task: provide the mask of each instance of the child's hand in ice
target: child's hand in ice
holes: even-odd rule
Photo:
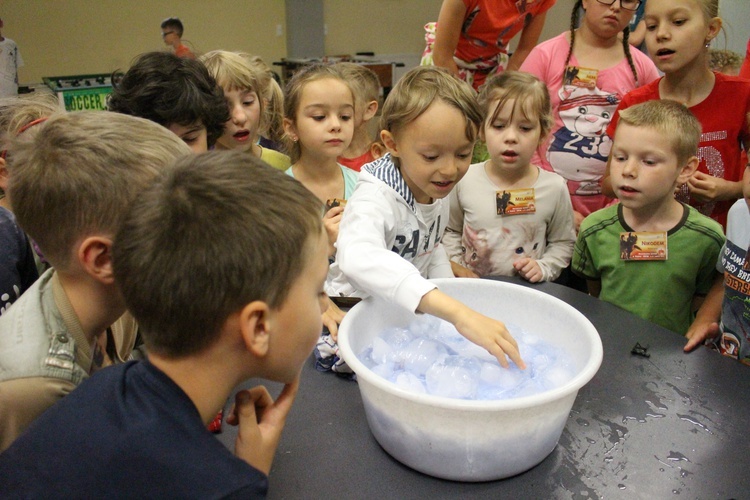
[[[543,275],[541,268],[535,259],[526,258],[522,258],[513,263],[514,268],[519,274],[523,278],[532,283],[542,281]]]
[[[491,354],[497,358],[501,365],[506,369],[509,365],[506,356],[510,358],[520,369],[525,369],[525,364],[521,358],[517,343],[502,322],[492,319],[468,308],[468,312],[454,325],[459,332],[470,341],[484,348]]]
[[[424,294],[416,310],[445,320],[454,325],[460,334],[472,342],[482,347],[498,359],[501,366],[507,368],[509,364],[506,355],[520,368],[525,370],[525,364],[521,358],[516,341],[510,334],[504,324],[477,312],[436,288]]]

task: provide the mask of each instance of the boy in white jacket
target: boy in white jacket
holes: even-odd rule
[[[330,295],[359,296],[375,295],[413,311],[431,314],[450,322],[468,339],[488,350],[504,367],[508,366],[507,356],[521,368],[525,368],[516,343],[502,322],[486,317],[440,291],[425,278],[453,277],[447,255],[440,242],[449,216],[448,195],[468,169],[474,143],[481,120],[481,113],[470,87],[445,71],[434,67],[418,67],[403,76],[389,95],[383,109],[381,138],[389,154],[363,168],[355,191],[349,199],[340,225]]]

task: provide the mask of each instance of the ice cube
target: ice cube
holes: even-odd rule
[[[379,337],[375,337],[373,341],[371,357],[374,362],[378,364],[382,364],[392,360],[394,350],[392,346],[388,344],[385,340]]]
[[[403,365],[405,370],[410,372],[417,376],[424,376],[429,367],[447,357],[447,350],[445,346],[438,342],[432,340],[416,338],[397,354],[403,361]]]
[[[544,388],[548,390],[554,389],[562,386],[574,377],[573,376],[570,369],[565,366],[562,366],[558,364],[549,368],[544,374],[540,381]]]
[[[414,336],[412,332],[405,328],[389,328],[379,336],[395,350],[400,349],[409,344],[414,338]]]
[[[426,390],[424,384],[420,378],[408,372],[401,372],[396,375],[395,380],[395,384],[399,387],[407,391],[414,393],[422,394],[426,393]]]
[[[481,369],[478,361],[457,356],[448,356],[443,363],[434,365],[428,369],[425,375],[426,386],[430,394],[446,397],[465,399],[472,399],[476,397],[477,390],[479,383],[479,376]]]
[[[392,380],[394,373],[395,367],[393,363],[382,363],[384,364],[379,364],[372,367],[371,370],[377,375],[387,380]]]

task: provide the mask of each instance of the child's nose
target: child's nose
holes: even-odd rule
[[[656,28],[656,36],[657,40],[660,40],[665,39],[669,37],[669,32],[667,23],[660,23]]]
[[[633,178],[637,176],[637,169],[636,160],[632,159],[629,159],[624,162],[622,169],[622,176],[627,177]]]
[[[232,109],[232,120],[237,124],[241,124],[245,122],[246,120],[246,115],[243,110],[241,106],[234,106]]]

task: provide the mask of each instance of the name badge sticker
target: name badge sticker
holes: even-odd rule
[[[622,232],[620,235],[620,256],[621,260],[630,261],[665,261],[668,257],[667,232]]]
[[[593,90],[596,88],[598,73],[597,69],[577,67],[575,66],[568,66],[565,71],[564,78],[564,85],[571,86]]]
[[[534,188],[527,189],[505,190],[496,192],[497,215],[514,215],[535,213],[535,197]]]

